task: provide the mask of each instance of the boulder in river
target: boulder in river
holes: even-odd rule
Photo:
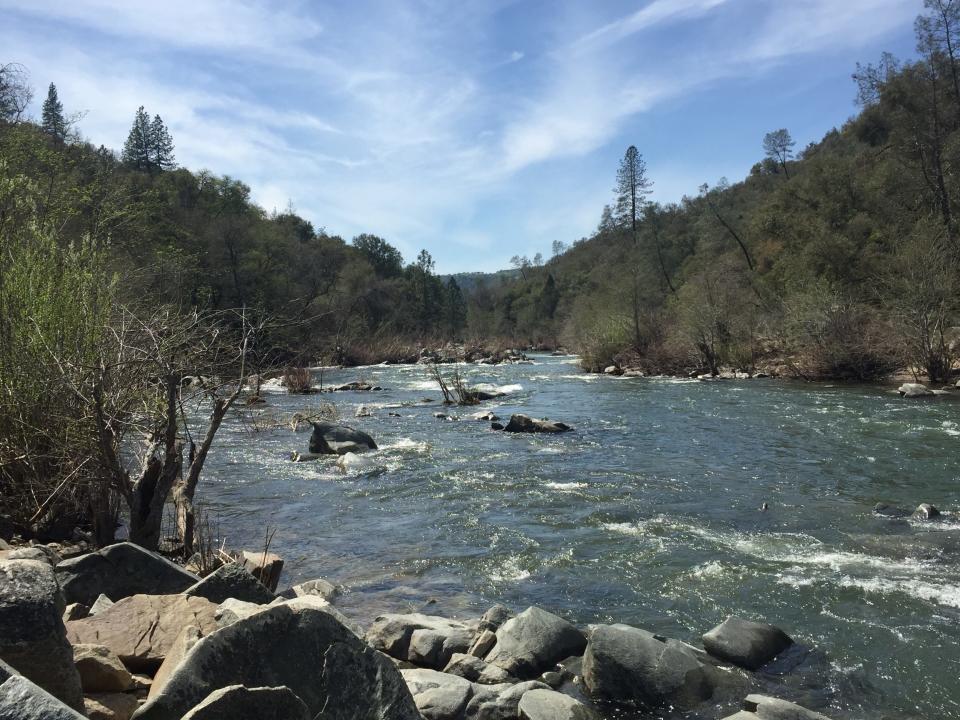
[[[248,570],[240,562],[231,562],[222,566],[185,591],[185,595],[203,597],[218,605],[229,598],[262,604],[270,603],[277,596],[268,589]]]
[[[920,383],[904,383],[898,388],[898,392],[902,397],[909,398],[931,397],[936,394],[931,389]]]
[[[244,569],[248,572],[272,593],[277,589],[284,565],[284,560],[277,554],[264,551],[242,551],[241,560]],[[260,602],[255,600],[251,601]]]
[[[324,454],[336,454],[341,455],[349,452],[358,453],[371,449],[377,449],[377,443],[366,433],[345,425],[338,425],[322,422],[313,422],[313,431],[310,439],[309,448],[311,453]]]
[[[439,670],[446,666],[454,654],[466,654],[472,644],[474,629],[464,623],[440,617],[411,613],[407,614],[388,614],[377,617],[366,634],[366,640],[374,648],[392,657]]]
[[[196,643],[170,677],[163,689],[137,711],[136,720],[179,720],[216,690],[237,684],[250,688],[286,686],[306,704],[311,717],[333,720],[360,718],[383,720],[420,720],[420,716],[400,673],[391,661],[362,642],[355,634],[329,614],[312,608],[280,604],[250,616],[205,637]]]
[[[496,631],[497,642],[485,658],[486,662],[499,666],[513,676],[522,679],[537,677],[566,657],[582,653],[587,644],[586,638],[580,630],[565,620],[537,607],[531,607],[505,622]]]
[[[887,518],[898,519],[909,517],[910,513],[909,511],[886,503],[876,503],[873,509],[874,514]]]
[[[65,606],[52,569],[47,563],[34,560],[2,560],[0,564],[0,656],[20,674],[73,709],[82,710],[83,704],[80,676],[74,664],[72,648],[68,642],[62,618]]]
[[[182,592],[201,579],[159,555],[130,542],[122,542],[104,548],[96,552],[83,555],[58,563],[55,569],[56,576],[68,603],[80,602],[91,607],[91,611],[96,600],[102,593],[114,601],[136,594],[168,594]]]
[[[583,661],[583,676],[586,687],[594,698],[610,701],[636,703],[652,708],[671,705],[678,709],[689,709],[713,696],[715,683],[713,675],[716,669],[703,663],[696,650],[678,641],[655,635],[642,629],[620,624],[595,626],[592,630]]]
[[[704,646],[709,654],[719,659],[750,670],[756,670],[775,658],[792,644],[793,640],[782,630],[772,625],[748,621],[735,616],[730,616],[725,621],[702,636]]]
[[[595,711],[568,695],[551,690],[539,689],[533,689],[523,694],[518,704],[518,717],[522,720],[594,720],[599,717]]]
[[[913,518],[928,520],[936,518],[941,515],[940,511],[934,505],[927,503],[921,503],[916,509],[913,514]]]
[[[556,422],[543,419],[535,419],[522,414],[513,414],[508,423],[503,429],[507,432],[516,433],[559,433],[572,430],[571,427],[561,422]]]

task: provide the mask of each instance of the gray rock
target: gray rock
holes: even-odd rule
[[[337,454],[341,455],[350,452],[358,453],[371,449],[377,449],[377,443],[366,433],[345,425],[337,425],[319,422],[313,422],[313,431],[310,439],[309,448],[311,453],[326,454]]]
[[[79,619],[89,616],[90,609],[87,606],[80,603],[73,603],[66,606],[65,610],[62,617],[63,622]]]
[[[67,602],[79,602],[92,607],[99,594],[104,594],[114,601],[136,594],[172,594],[181,592],[198,582],[200,578],[158,555],[131,543],[124,542],[109,546],[98,551],[66,560],[56,565],[55,572]]]
[[[884,517],[896,519],[908,517],[910,516],[910,511],[890,505],[886,503],[877,503],[873,509],[874,514]]]
[[[80,677],[73,663],[73,652],[67,640],[62,616],[66,608],[51,566],[44,562],[33,560],[2,560],[0,564],[0,657],[26,678],[72,708],[80,711],[83,707]]]
[[[84,693],[96,693],[125,692],[134,688],[134,681],[132,676],[119,659],[109,648],[103,645],[79,643],[73,646],[74,662],[80,676],[81,684]]]
[[[465,716],[471,720],[512,720],[518,717],[519,709],[519,703],[526,693],[535,690],[550,690],[549,686],[537,681],[528,681],[513,685],[502,685],[488,686],[474,685],[474,693],[465,711]]]
[[[479,658],[468,654],[457,653],[453,655],[447,665],[443,668],[443,672],[461,677],[478,684],[491,685],[517,682],[506,671],[497,666],[488,664]]]
[[[809,710],[793,703],[763,695],[751,694],[746,697],[743,704],[743,710],[729,716],[723,720],[831,720],[826,716]]]
[[[104,594],[100,594],[96,599],[90,608],[87,616],[93,616],[104,612],[115,604],[111,599]],[[73,618],[76,619],[83,619],[81,618]]]
[[[786,633],[772,625],[748,621],[732,615],[725,621],[702,636],[704,646],[708,653],[719,659],[750,670],[757,670],[789,647],[794,642]]]
[[[366,634],[366,640],[374,648],[395,658],[438,669],[443,668],[455,653],[467,653],[473,637],[473,630],[463,623],[440,617],[412,613],[408,614],[388,614],[377,617]]]
[[[561,422],[554,422],[543,419],[534,419],[522,414],[513,414],[507,425],[503,428],[506,432],[517,433],[559,433],[572,430],[571,427]]]
[[[583,661],[583,681],[594,699],[637,703],[649,707],[672,705],[679,709],[688,709],[711,697],[714,689],[714,669],[702,663],[695,649],[675,640],[669,640],[637,628],[619,624],[597,626],[592,630]]]
[[[203,636],[200,628],[194,625],[188,625],[182,629],[168,651],[162,663],[152,678],[147,695],[148,699],[158,695],[165,687],[169,679],[173,674],[193,647]]]
[[[215,691],[184,716],[183,720],[313,720],[307,707],[288,687],[270,687],[248,688],[241,685],[232,685]]]
[[[341,594],[342,588],[322,578],[318,578],[295,585],[290,589],[290,594],[284,593],[286,597],[300,597],[310,595],[315,595],[321,597],[329,602]]]
[[[136,712],[136,720],[177,720],[207,697],[212,690],[239,684],[248,687],[288,687],[305,703],[312,717],[322,720],[419,720],[417,709],[399,672],[389,660],[368,647],[347,628],[329,614],[312,608],[298,608],[280,604],[210,634],[196,643],[168,680],[165,687]]]
[[[85,716],[64,704],[41,688],[21,675],[13,668],[0,660],[0,720],[86,720]]]
[[[51,549],[43,545],[15,548],[7,552],[6,559],[11,560],[17,559],[28,560],[35,560],[46,563],[53,566],[62,561],[61,557]]]
[[[898,392],[902,397],[909,398],[931,397],[935,394],[932,390],[921,384],[917,383],[905,383],[898,388]]]
[[[489,630],[495,632],[507,621],[513,617],[513,613],[507,608],[501,604],[497,604],[488,609],[480,619],[479,628],[482,630]]]
[[[469,702],[474,694],[474,687],[472,683],[460,677],[426,669],[400,670],[418,710],[426,720],[457,720],[463,716]]]
[[[563,673],[555,671],[550,671],[543,673],[539,679],[542,682],[554,689],[559,688],[565,681],[565,677]]]
[[[243,567],[248,572],[273,594],[277,589],[284,565],[283,559],[278,555],[274,553],[259,551],[242,551],[241,560]]]
[[[503,668],[512,676],[523,679],[535,677],[552,668],[560,660],[569,656],[582,653],[587,643],[584,634],[570,623],[555,615],[536,607],[531,607],[504,623],[496,632],[497,643],[486,657],[487,662]]]
[[[593,710],[569,696],[552,690],[534,689],[523,694],[518,704],[518,715],[521,720],[595,720],[599,717]]]
[[[479,658],[485,658],[495,645],[497,640],[495,632],[485,629],[478,635],[468,650],[468,654],[472,655]]]
[[[933,505],[928,503],[921,503],[916,509],[913,514],[914,518],[927,520],[936,518],[941,515],[940,511]]]
[[[260,604],[267,604],[273,601],[276,595],[269,590],[250,572],[242,564],[234,562],[222,566],[196,584],[187,589],[183,594],[203,597],[216,604],[220,604],[229,598]]]

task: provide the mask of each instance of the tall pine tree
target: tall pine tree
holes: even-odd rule
[[[58,94],[54,84],[50,83],[47,96],[42,106],[42,121],[41,126],[43,130],[57,140],[62,141],[66,138],[67,130],[67,124],[63,114],[63,107],[58,98]]]
[[[139,170],[150,170],[152,161],[151,152],[152,136],[150,119],[143,106],[140,106],[135,116],[134,122],[122,151],[122,161],[126,164]]]
[[[173,152],[174,147],[171,135],[159,115],[155,115],[150,126],[150,159],[152,168],[159,171],[172,169],[176,166]]]

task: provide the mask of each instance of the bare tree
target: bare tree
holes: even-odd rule
[[[29,74],[26,68],[18,63],[8,63],[0,67],[0,120],[15,123],[21,121],[33,97],[33,90],[29,82]]]

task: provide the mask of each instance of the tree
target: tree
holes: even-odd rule
[[[136,113],[133,124],[123,148],[121,158],[124,163],[139,170],[146,171],[151,168],[152,156],[151,150],[152,134],[150,119],[143,106],[140,106]]]
[[[364,233],[355,237],[350,244],[362,253],[378,276],[384,278],[399,277],[403,272],[403,259],[401,254],[398,250],[383,239],[375,235]]]
[[[175,158],[173,153],[174,147],[171,135],[159,115],[155,115],[150,125],[149,132],[149,159],[151,168],[158,171],[170,170],[176,167]]]
[[[447,336],[451,339],[455,338],[462,332],[467,320],[467,307],[461,289],[452,275],[447,281],[445,297],[445,320]]]
[[[767,156],[777,162],[783,170],[786,179],[789,179],[789,173],[787,165],[787,161],[793,158],[793,148],[796,144],[787,129],[781,129],[767,133],[764,137],[763,142],[763,148]]]
[[[958,112],[960,112],[960,73],[957,66],[957,44],[960,33],[960,0],[924,0],[924,7],[930,14],[916,18],[915,31],[922,44],[928,44],[929,48],[943,55],[947,61],[951,78],[955,101],[958,103]]]
[[[68,126],[63,114],[63,104],[59,101],[57,90],[54,83],[50,83],[47,97],[44,102],[42,108],[42,122],[41,126],[42,130],[50,135],[55,139],[62,142],[66,137]]]
[[[646,164],[636,147],[631,145],[627,150],[620,164],[617,175],[617,185],[614,190],[617,195],[616,202],[615,217],[618,224],[630,227],[635,245],[638,241],[637,234],[637,226],[644,209],[646,198],[650,195],[653,183],[646,177]]]
[[[531,264],[529,258],[526,256],[515,255],[511,258],[510,263],[515,269],[519,270],[522,278],[525,282],[527,278],[526,272],[529,268]]]
[[[0,120],[12,123],[19,122],[30,103],[33,97],[33,90],[29,83],[29,75],[25,67],[17,63],[8,63],[0,67]]]
[[[552,255],[555,257],[561,255],[567,251],[567,245],[562,241],[558,240],[554,240],[551,247],[552,251]]]

